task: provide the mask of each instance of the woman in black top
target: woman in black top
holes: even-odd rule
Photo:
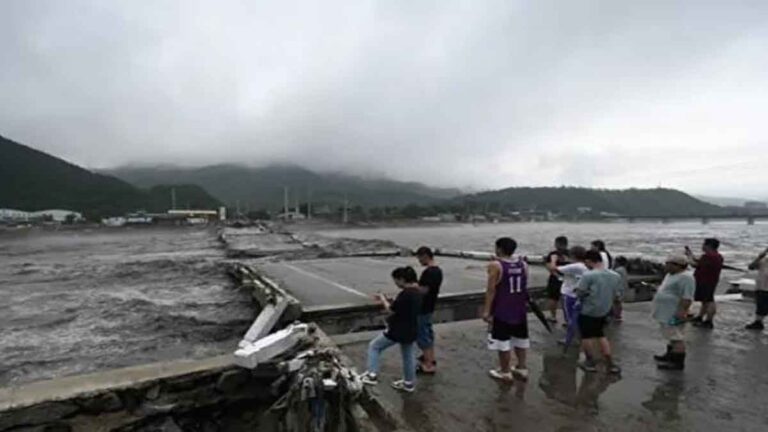
[[[381,352],[397,344],[400,344],[403,366],[403,379],[392,382],[393,388],[412,393],[415,389],[416,367],[414,352],[414,343],[417,337],[417,318],[421,310],[422,295],[415,270],[409,266],[395,269],[392,273],[392,277],[395,283],[401,290],[391,303],[385,296],[378,294],[376,298],[390,314],[386,319],[387,327],[385,331],[370,342],[368,349],[368,369],[361,379],[365,384],[374,385],[378,383],[379,359]]]

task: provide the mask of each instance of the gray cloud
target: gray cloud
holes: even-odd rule
[[[768,111],[767,3],[763,1],[574,1],[468,2],[346,1],[288,2],[180,1],[37,1],[5,0],[0,21],[0,133],[87,166],[102,167],[131,164],[244,162],[255,165],[290,161],[320,170],[343,170],[453,186],[494,187],[517,185],[572,184],[606,187],[666,185],[705,193],[759,195],[763,194],[766,126],[761,114]],[[723,175],[740,180],[723,183]]]

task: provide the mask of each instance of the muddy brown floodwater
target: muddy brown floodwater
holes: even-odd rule
[[[254,318],[255,312],[248,294],[237,290],[228,279],[223,269],[224,253],[211,230],[195,228],[152,228],[56,232],[33,231],[0,234],[0,386],[168,359],[199,358],[231,351]]]

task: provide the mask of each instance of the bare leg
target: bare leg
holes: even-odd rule
[[[671,341],[672,351],[672,352],[679,353],[685,353],[686,349],[684,341]]]
[[[599,339],[600,350],[602,355],[609,358],[612,356],[612,352],[610,344],[607,338],[603,337]]]
[[[582,350],[584,353],[585,357],[587,361],[593,361],[595,357],[593,339],[582,339],[581,346],[582,344]]]
[[[517,365],[515,366],[519,369],[527,369],[527,365],[526,361],[527,357],[527,351],[526,349],[518,348],[514,348],[517,360]]]
[[[712,321],[716,313],[716,304],[713,300],[713,302],[710,302],[706,303],[704,308],[705,312],[705,319]]]
[[[499,351],[498,354],[499,359],[500,369],[502,373],[511,373],[510,363],[511,365],[511,351]]]
[[[550,313],[551,318],[554,320],[556,319],[556,313],[558,305],[558,301],[553,299],[548,299],[547,302],[547,307]]]
[[[421,367],[423,371],[431,372],[436,370],[435,364],[435,360],[434,347],[429,347],[431,348],[426,348],[422,351],[423,355],[423,360],[421,363]]]

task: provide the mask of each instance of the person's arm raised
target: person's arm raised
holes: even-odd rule
[[[758,255],[758,257],[748,266],[749,270],[755,270],[759,269],[761,261],[768,255],[768,248]]]

